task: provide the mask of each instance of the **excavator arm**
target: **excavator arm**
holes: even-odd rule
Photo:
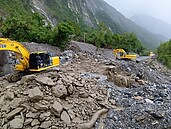
[[[15,53],[16,54],[16,58],[19,60],[20,64],[17,64],[15,68],[17,71],[24,71],[29,68],[29,57],[30,53],[29,52],[21,43],[14,41],[12,41],[6,38],[0,38],[0,50],[7,51],[11,51]]]

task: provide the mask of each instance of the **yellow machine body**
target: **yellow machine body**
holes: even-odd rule
[[[7,51],[11,51],[15,53],[15,55],[19,62],[20,63],[15,65],[15,69],[16,71],[29,72],[29,71],[33,72],[37,72],[45,70],[49,68],[51,68],[59,65],[60,63],[59,57],[57,56],[52,57],[51,54],[52,53],[44,52],[40,52],[30,53],[21,43],[14,41],[12,41],[6,38],[0,38],[0,50]]]
[[[138,57],[137,56],[136,54],[128,54],[124,51],[126,50],[120,49],[115,49],[113,50],[115,57],[116,55],[116,59],[130,60],[134,60]]]

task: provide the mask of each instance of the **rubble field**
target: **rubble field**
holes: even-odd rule
[[[102,49],[96,51],[96,47],[89,44],[86,44],[73,41],[67,51],[61,52],[56,48],[56,54],[60,55],[61,62],[60,66],[40,73],[27,75],[25,76],[19,81],[15,83],[9,83],[6,76],[0,78],[0,129],[79,129],[167,129],[171,128],[171,72],[166,68],[155,60],[150,58],[138,63],[134,61],[121,61],[115,60],[112,50]],[[37,46],[35,44],[35,48],[30,48],[36,50]],[[47,47],[48,50],[52,49]]]

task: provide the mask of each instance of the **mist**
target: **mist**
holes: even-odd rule
[[[159,19],[170,24],[171,24],[171,15],[170,17],[171,11],[171,0],[103,0],[105,1],[116,9],[128,18],[129,18],[135,15],[142,14],[151,16]]]

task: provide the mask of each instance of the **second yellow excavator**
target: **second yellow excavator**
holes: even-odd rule
[[[31,72],[37,72],[45,70],[49,68],[51,68],[59,65],[60,63],[59,57],[57,56],[52,57],[50,53],[46,52],[40,52],[30,53],[21,43],[14,41],[11,40],[6,38],[0,38],[0,50],[7,51],[11,51],[15,53],[17,59],[18,59],[19,62],[20,63],[15,65],[15,70],[18,71],[14,74],[11,74],[9,78],[7,79],[11,82],[14,82],[20,80],[22,76]]]
[[[136,54],[128,54],[124,51],[126,50],[120,49],[115,49],[113,50],[115,57],[116,55],[116,59],[129,60],[134,60],[138,57],[137,56]]]

